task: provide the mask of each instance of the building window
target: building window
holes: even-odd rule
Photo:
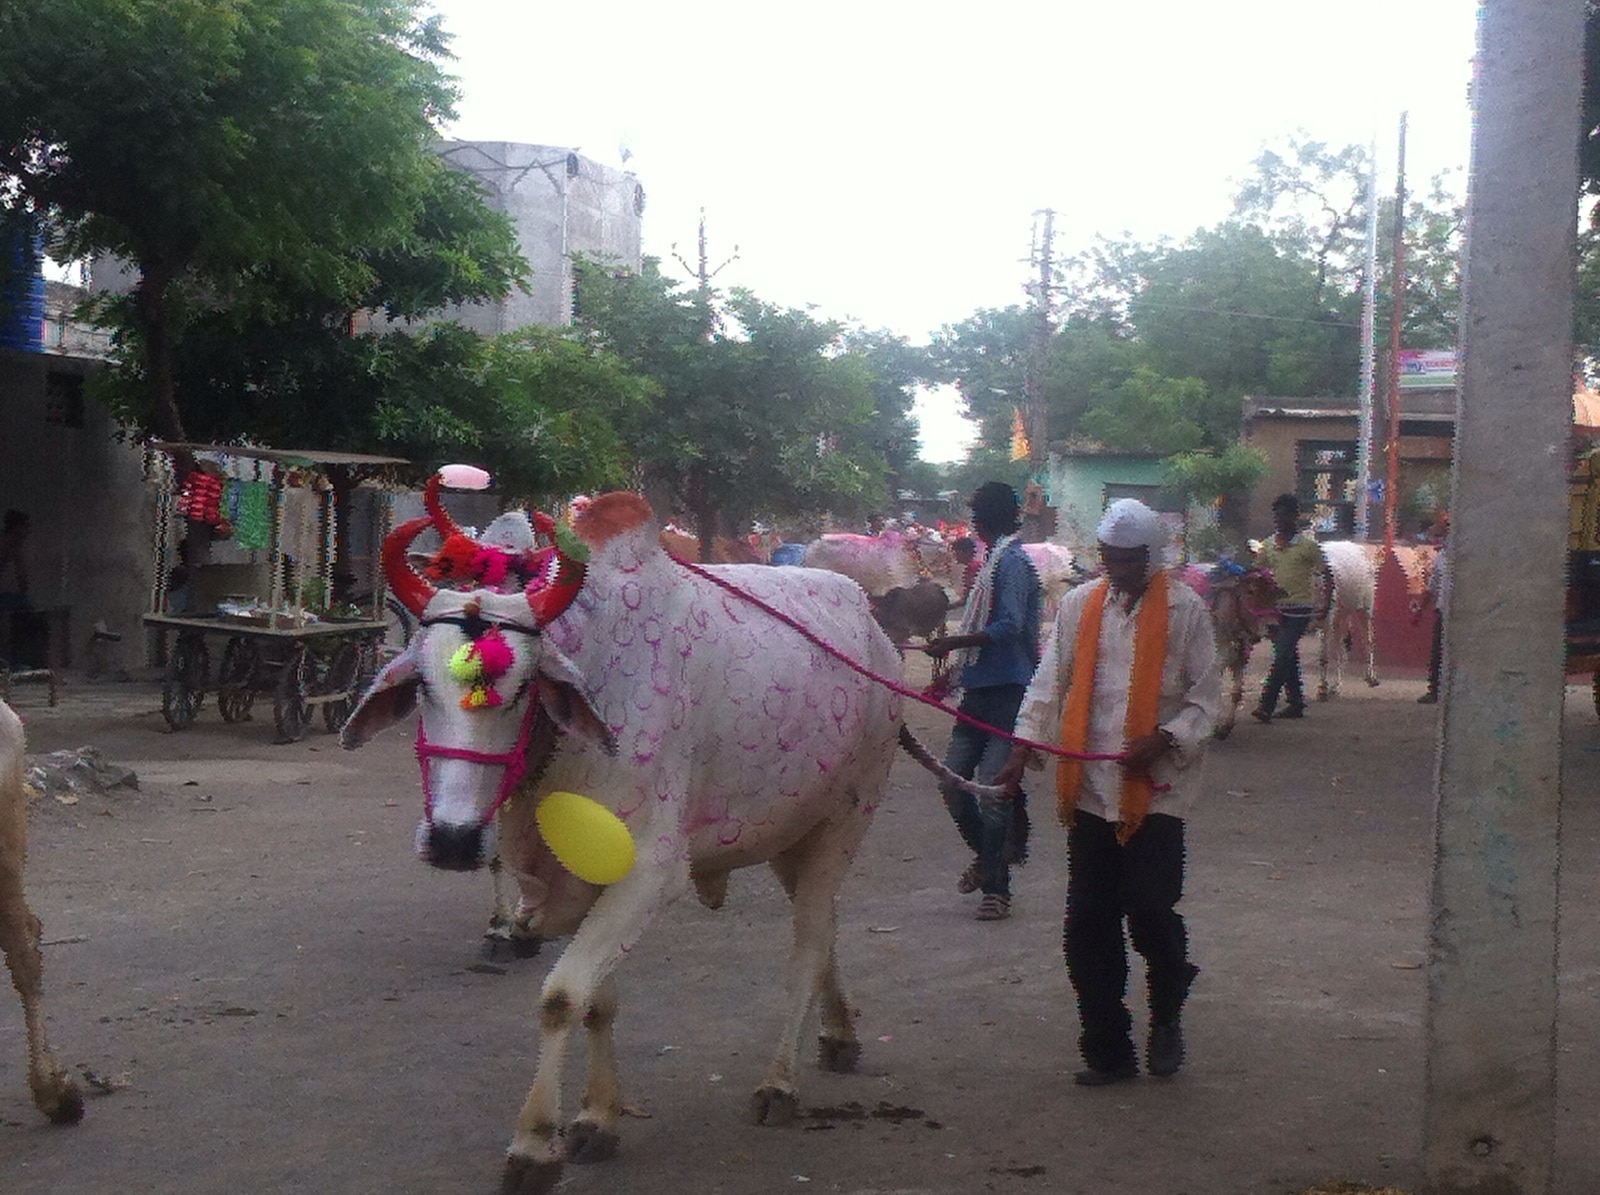
[[[1331,537],[1349,536],[1354,533],[1358,483],[1358,441],[1300,441],[1297,445],[1297,493],[1303,509],[1309,516],[1313,530],[1318,536]]]
[[[70,428],[82,428],[84,424],[84,382],[81,376],[50,371],[46,376],[44,417],[47,423]]]

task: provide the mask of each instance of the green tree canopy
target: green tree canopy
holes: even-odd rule
[[[687,289],[662,274],[657,260],[647,258],[640,273],[614,272],[594,262],[577,263],[578,328],[590,344],[614,354],[655,387],[656,399],[625,422],[621,431],[647,488],[691,519],[704,540],[758,518],[768,521],[830,511],[855,514],[880,507],[886,497],[884,453],[874,438],[885,430],[874,388],[896,383],[881,362],[890,347],[880,341],[870,352],[850,351],[843,328],[802,311],[771,305],[739,289],[725,298],[708,288]]]
[[[377,265],[372,248],[402,248],[430,203],[450,202],[428,149],[437,120],[449,114],[455,90],[438,64],[446,47],[436,18],[424,18],[416,0],[55,0],[0,7],[0,192],[50,219],[60,254],[70,257],[114,256],[135,263],[140,273],[128,318],[150,392],[150,423],[164,437],[185,438],[187,425],[174,388],[175,349],[196,299],[218,303],[262,276],[355,306],[372,290]],[[419,270],[409,293],[420,303],[429,286]]]

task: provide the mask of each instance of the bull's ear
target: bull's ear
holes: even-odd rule
[[[416,707],[418,687],[421,677],[418,661],[419,637],[383,669],[363,696],[341,731],[340,742],[347,750],[362,746],[378,733],[402,719]]]
[[[617,755],[618,747],[615,736],[594,708],[586,693],[581,675],[569,659],[546,643],[541,654],[535,681],[541,706],[557,725],[565,732],[579,735],[596,743],[609,755]]]

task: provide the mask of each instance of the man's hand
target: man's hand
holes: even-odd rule
[[[1020,793],[1022,777],[1033,755],[1032,750],[1024,745],[1018,744],[1013,746],[1012,752],[995,777],[993,782],[995,786],[1004,788],[1008,798],[1013,798]]]
[[[935,659],[941,659],[952,651],[970,647],[981,647],[988,643],[988,635],[982,632],[939,636],[934,636],[925,640],[924,651]]]
[[[1175,742],[1170,732],[1159,729],[1129,743],[1121,766],[1127,771],[1137,773],[1148,772],[1154,763],[1175,748]]]

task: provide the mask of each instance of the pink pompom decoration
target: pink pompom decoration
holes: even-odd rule
[[[509,671],[514,660],[513,650],[498,628],[492,628],[480,637],[473,645],[473,652],[478,658],[481,664],[484,678],[491,682]]]

